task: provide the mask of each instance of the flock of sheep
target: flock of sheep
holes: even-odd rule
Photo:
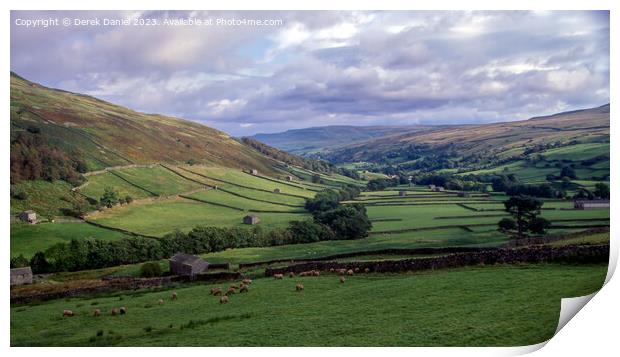
[[[249,287],[252,283],[251,279],[245,278],[239,285],[231,284],[225,292],[221,287],[215,287],[211,289],[210,294],[214,296],[220,296],[219,303],[224,304],[229,302],[229,296],[238,293],[245,293],[249,292]],[[350,269],[335,269],[331,268],[329,272],[339,274],[339,283],[346,283],[345,275],[351,276],[360,271],[360,268]],[[121,307],[119,308],[112,308],[111,312],[111,316],[124,315],[128,312],[126,307]],[[311,270],[299,273],[299,277],[320,276],[320,270]],[[63,317],[70,317],[75,316],[74,311],[65,309],[67,310],[63,310]],[[297,283],[294,290],[298,292],[305,290],[303,284]],[[101,309],[95,309],[92,316],[97,317],[101,316]],[[284,278],[284,274],[274,274],[273,277],[277,280],[281,280]],[[174,301],[178,299],[178,294],[174,291],[171,295],[171,300]],[[294,272],[289,272],[288,274],[289,278],[295,278],[296,276]],[[157,304],[163,305],[165,300],[159,299]],[[370,269],[366,268],[363,272],[368,273]]]

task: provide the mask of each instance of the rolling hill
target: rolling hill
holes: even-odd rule
[[[107,167],[158,162],[179,163],[191,160],[196,162],[235,168],[256,168],[262,172],[275,173],[273,166],[275,161],[242,144],[225,133],[198,123],[167,116],[141,113],[85,95],[45,87],[27,80],[11,72],[11,138],[13,139],[21,132],[36,130],[45,136],[51,145],[71,154],[78,153],[82,155],[89,172]]]
[[[252,138],[277,148],[294,154],[303,155],[311,155],[335,149],[347,144],[365,141],[380,137],[392,135],[404,132],[418,132],[432,129],[434,127],[426,126],[350,126],[340,125],[336,126],[313,127],[309,128],[288,130],[284,132],[278,133],[264,134],[260,133],[253,136]]]
[[[399,165],[404,169],[431,169],[446,168],[473,169],[490,168],[519,160],[531,159],[535,156],[545,158],[557,156],[554,151],[575,151],[581,155],[571,155],[571,161],[582,161],[596,158],[599,166],[605,161],[609,163],[610,104],[608,104],[600,107],[562,113],[520,121],[477,125],[460,125],[380,137],[331,150],[325,157],[335,163],[359,162],[371,162],[384,164]],[[429,157],[444,162],[436,168],[423,165],[424,159]]]

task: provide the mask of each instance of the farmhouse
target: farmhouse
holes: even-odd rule
[[[427,186],[429,187],[428,188],[432,191],[434,191],[436,186],[432,184],[431,184]]]
[[[182,253],[178,253],[169,259],[169,265],[171,273],[175,275],[189,276],[192,277],[208,269],[209,263],[205,261],[201,258],[197,256]]]
[[[401,197],[405,197],[407,195],[406,191],[399,191],[399,196]]]
[[[577,209],[583,210],[590,209],[598,209],[609,208],[610,206],[610,201],[608,200],[575,200],[574,203],[574,208]]]
[[[32,271],[30,267],[24,267],[22,268],[16,268],[10,270],[10,284],[11,286],[15,285],[32,284],[33,280],[33,276]]]
[[[281,193],[281,192],[280,188],[275,188],[273,192],[276,193]]]
[[[35,212],[32,210],[26,210],[19,214],[19,219],[25,222],[27,222],[33,224],[37,223],[37,217],[36,212]]]
[[[243,218],[243,223],[248,225],[252,225],[260,223],[260,220],[258,216],[254,215],[248,215]]]
[[[256,169],[252,169],[251,172],[252,175],[258,175],[258,170]]]
[[[287,177],[286,175],[286,180],[289,181],[293,181],[293,176],[289,175]]]

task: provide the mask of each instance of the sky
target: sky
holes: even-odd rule
[[[165,114],[200,122],[238,136],[325,125],[385,125],[483,123],[509,121],[606,104],[610,99],[609,11],[505,11],[483,12],[441,11],[235,11],[231,12],[165,11],[11,11],[11,70],[30,80],[51,87],[87,94],[143,112]],[[255,25],[254,20],[266,21],[264,25]]]

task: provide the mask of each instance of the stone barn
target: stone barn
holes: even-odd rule
[[[443,192],[445,190],[444,187],[440,186],[435,186],[432,190],[432,191],[437,192]]]
[[[33,276],[32,271],[30,267],[24,267],[22,268],[16,268],[10,270],[10,286],[16,285],[31,284],[33,283]]]
[[[25,222],[27,222],[33,224],[37,223],[37,213],[32,210],[26,210],[28,211],[23,211],[23,212],[19,214],[19,219]]]
[[[405,197],[407,194],[407,192],[405,191],[399,191],[399,196],[401,197]]]
[[[610,208],[610,201],[608,200],[575,200],[574,203],[574,208],[577,209],[583,210],[590,209],[601,209]]]
[[[287,177],[286,175],[286,180],[289,181],[293,181],[293,176],[289,175]]]
[[[260,220],[258,216],[254,215],[248,215],[243,218],[243,223],[249,225],[254,225],[260,223]]]
[[[436,186],[432,184],[431,184],[427,186],[429,187],[428,188],[432,191],[434,191]]]
[[[258,171],[257,169],[253,169],[250,171],[252,175],[258,175]]]
[[[468,192],[460,191],[462,192],[458,192],[457,195],[459,197],[470,197],[470,193]]]
[[[280,188],[275,188],[273,192],[276,193],[281,193],[281,192]]]
[[[169,259],[170,272],[175,275],[188,276],[192,277],[207,270],[209,265],[209,263],[205,261],[201,258],[197,256],[182,253],[178,253]]]

